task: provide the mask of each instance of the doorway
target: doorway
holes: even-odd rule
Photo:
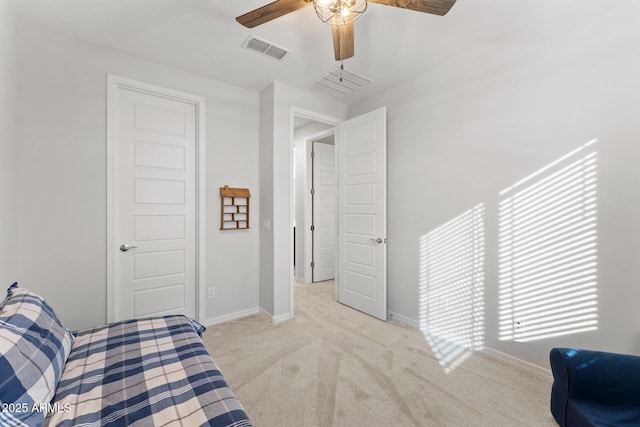
[[[322,138],[314,139],[309,142],[311,146],[311,187],[309,192],[311,196],[311,226],[309,231],[311,235],[311,278],[313,283],[335,279],[335,258],[337,242],[337,184],[335,162],[335,134],[332,129],[330,134]]]
[[[337,208],[336,223],[338,245],[334,248],[335,254],[335,280],[334,295],[342,303],[384,321],[387,316],[386,253],[387,238],[386,233],[386,107],[381,107],[377,109],[342,122],[331,122],[335,133],[335,163],[337,172],[336,181],[339,195]],[[297,176],[301,175],[294,165],[300,162],[292,162],[291,181],[290,242],[300,254],[300,237],[303,233],[296,232],[295,228],[303,228],[306,224],[300,224],[300,216],[295,216],[299,208],[293,189]],[[294,256],[290,258],[290,267],[297,258],[294,273],[290,277],[290,309],[294,313],[294,281],[301,271],[298,263],[307,261]],[[301,153],[295,153],[295,124],[298,113],[291,109],[291,132],[290,159],[300,159]],[[306,114],[301,118],[314,120],[313,114]]]
[[[314,144],[325,144],[319,149],[330,147],[330,155],[325,148],[322,157],[326,159],[329,154],[332,161],[335,157],[334,150],[335,125],[317,120],[305,115],[295,115],[293,122],[294,159],[293,170],[294,191],[293,195],[294,217],[294,273],[295,279],[303,283],[314,283],[314,270],[316,265],[326,270],[327,266],[326,255],[323,262],[317,262],[316,258],[323,251],[314,250],[314,237],[317,237],[314,221],[318,217],[313,212],[314,200],[319,198],[320,194],[312,194],[314,162],[313,151]],[[335,178],[331,181],[335,184]],[[322,228],[318,232],[323,232]]]

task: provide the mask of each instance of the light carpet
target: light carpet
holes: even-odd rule
[[[420,332],[405,326],[381,321],[337,303],[333,297],[334,281],[309,285],[295,284],[295,318],[275,325],[264,315],[259,314],[209,327],[202,338],[256,427],[293,426],[522,426],[557,426],[549,412],[549,396],[551,380],[501,362],[482,354],[474,354],[449,373],[445,372]]]

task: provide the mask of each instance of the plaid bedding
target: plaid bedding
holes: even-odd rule
[[[42,424],[45,414],[38,409],[41,402],[49,402],[53,397],[67,359],[71,350],[74,337],[58,318],[51,307],[38,295],[14,283],[7,291],[7,296],[0,304],[0,426],[29,426]]]
[[[53,400],[48,407],[44,426],[218,426],[251,427],[250,423],[241,405],[234,395],[199,337],[205,328],[185,316],[176,315],[147,319],[137,319],[120,322],[78,332]]]

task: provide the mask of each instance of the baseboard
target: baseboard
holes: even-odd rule
[[[402,315],[394,312],[388,311],[387,314],[387,321],[391,322],[395,321],[399,321],[405,324],[414,329],[419,330],[419,322],[416,320]]]
[[[253,315],[259,313],[259,308],[257,307],[239,311],[216,317],[206,319],[201,323],[206,327],[234,320]]]
[[[293,315],[290,313],[286,313],[278,316],[272,316],[272,322],[275,324],[281,323],[282,322],[293,318]]]
[[[539,366],[523,360],[498,351],[490,348],[485,348],[481,351],[486,355],[509,365],[517,367],[542,377],[546,379],[553,379],[552,372],[548,369]]]
[[[269,319],[270,319],[273,324],[277,324],[293,318],[293,315],[290,313],[286,313],[282,315],[276,316],[274,316],[265,310],[261,308],[259,310],[261,314],[265,316]]]
[[[550,370],[501,352],[490,348],[485,348],[481,351],[486,355],[504,363],[520,368],[547,379],[553,379],[553,376]],[[420,330],[418,321],[394,312],[388,311],[387,321],[391,322],[398,321],[403,323],[416,330]]]

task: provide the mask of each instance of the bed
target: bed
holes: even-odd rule
[[[50,307],[37,295],[14,284],[8,291],[6,299],[0,304],[0,402],[2,406],[0,425],[55,426],[215,426],[250,427],[250,421],[200,338],[204,327],[186,316],[178,315],[121,321],[72,333],[64,327]]]

